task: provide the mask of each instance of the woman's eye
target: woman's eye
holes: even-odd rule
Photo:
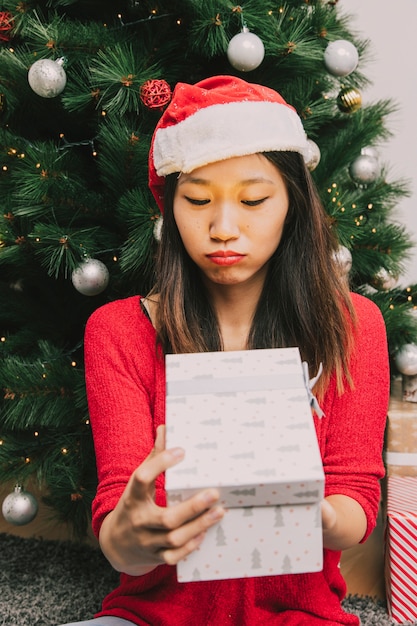
[[[265,197],[255,200],[242,200],[242,204],[246,205],[247,206],[257,206],[261,204],[266,200],[267,200],[267,197]]]
[[[209,203],[210,201],[207,199],[198,199],[185,196],[185,199],[190,203],[194,205],[201,206],[202,206]]]

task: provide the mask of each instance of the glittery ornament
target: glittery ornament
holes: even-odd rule
[[[352,113],[360,109],[362,105],[362,97],[360,92],[356,89],[351,87],[347,87],[342,89],[339,93],[337,97],[337,104],[340,111],[344,113]]]
[[[13,16],[11,12],[5,11],[0,11],[0,41],[9,42],[11,38],[10,33],[13,27]]]
[[[38,95],[45,98],[53,98],[60,94],[64,89],[66,85],[67,79],[65,71],[63,67],[64,59],[62,58],[55,61],[48,59],[42,59],[35,62],[30,68],[28,74],[28,81],[33,91]]]
[[[244,72],[256,69],[263,61],[265,53],[263,42],[258,36],[253,33],[251,33],[247,27],[243,27],[242,31],[236,35],[230,40],[227,51],[227,56],[231,65],[236,69]]]
[[[144,105],[150,109],[161,109],[169,103],[172,96],[172,92],[169,84],[164,80],[155,80],[147,80],[140,88],[140,97]]]
[[[2,505],[2,513],[6,521],[16,526],[24,525],[29,523],[36,517],[38,510],[38,505],[35,497],[30,492],[24,491],[21,486],[17,485],[14,489],[14,491],[5,498]]]
[[[342,77],[347,76],[355,70],[358,64],[359,58],[358,52],[355,46],[351,42],[344,40],[336,40],[336,41],[329,43],[324,54],[324,63],[328,72],[335,76]]]
[[[105,290],[109,281],[109,272],[105,264],[96,259],[87,259],[80,264],[72,273],[72,282],[74,286],[82,295],[89,296],[94,296],[99,294]]]
[[[320,162],[321,154],[320,150],[317,144],[308,138],[307,142],[307,146],[303,154],[304,160],[307,167],[310,171],[314,171],[319,163]]]
[[[395,356],[395,363],[400,373],[405,375],[412,376],[417,374],[417,345],[409,343],[402,346]]]
[[[365,185],[370,184],[376,181],[380,175],[381,169],[377,158],[364,154],[360,154],[349,166],[349,173],[353,181],[361,185]]]
[[[352,256],[350,251],[347,247],[340,245],[336,251],[334,252],[333,257],[340,271],[340,275],[347,275],[352,267]]]

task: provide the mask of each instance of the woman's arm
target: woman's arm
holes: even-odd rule
[[[361,505],[351,497],[338,494],[329,496],[322,501],[323,544],[325,548],[338,551],[344,550],[358,544],[364,536],[367,528],[367,519],[364,511]]]

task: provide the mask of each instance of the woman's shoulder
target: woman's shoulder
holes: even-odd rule
[[[140,328],[144,333],[149,326],[150,332],[153,328],[148,318],[141,308],[141,296],[137,295],[115,300],[107,303],[99,307],[92,313],[87,321],[86,329],[88,333],[94,330],[112,329],[113,333],[117,328],[124,328],[126,332],[130,331],[135,332]]]
[[[363,321],[378,320],[383,321],[383,317],[381,311],[377,305],[369,298],[363,295],[351,291],[350,295],[352,304],[359,322]]]

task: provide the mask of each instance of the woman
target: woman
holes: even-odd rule
[[[109,625],[133,624],[213,626],[232,625],[357,625],[360,620],[340,607],[346,588],[339,570],[340,552],[366,539],[375,525],[379,500],[379,480],[383,475],[382,446],[389,391],[389,374],[385,330],[380,312],[368,299],[349,293],[332,260],[336,243],[302,157],[307,142],[299,117],[277,92],[233,77],[217,76],[193,85],[179,84],[155,131],[150,156],[150,186],[164,216],[155,289],[145,298],[135,297],[113,302],[97,310],[88,321],[85,339],[87,391],[97,459],[99,485],[93,508],[93,526],[107,559],[121,574],[121,585],[105,599],[98,617],[82,624]],[[324,563],[322,572],[247,579],[177,583],[175,565],[204,541],[205,531],[224,516],[216,489],[204,490],[183,503],[165,508],[164,472],[183,459],[183,449],[164,450],[165,386],[164,353],[251,349],[298,346],[313,375],[323,363],[323,373],[315,389],[325,416],[314,420],[326,478],[322,511]]]

